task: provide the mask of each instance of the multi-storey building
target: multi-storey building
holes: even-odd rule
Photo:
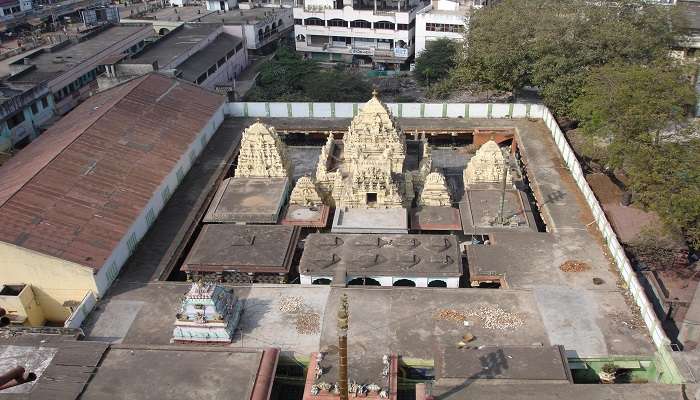
[[[428,3],[418,0],[303,0],[303,3],[298,3],[294,9],[296,49],[311,57],[373,65],[377,67],[397,68],[413,56],[415,48],[414,44],[416,16],[419,10],[425,7]]]
[[[462,41],[468,27],[471,9],[481,7],[476,1],[470,0],[453,1],[447,0],[435,0],[431,4],[419,11],[416,17],[415,46],[415,53],[417,57],[426,47],[428,42],[443,38],[458,41]]]

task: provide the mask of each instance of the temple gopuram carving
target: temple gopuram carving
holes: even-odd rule
[[[445,178],[440,172],[432,172],[425,177],[425,182],[422,189],[419,202],[421,206],[451,206],[451,198]]]
[[[235,177],[272,178],[277,178],[290,177],[292,169],[288,158],[285,144],[281,141],[274,127],[266,125],[258,121],[248,127],[243,133],[238,160],[238,164],[235,173]]]
[[[205,283],[200,281],[193,284],[183,299],[176,317],[175,326],[173,333],[173,341],[177,343],[220,343],[225,344],[231,342],[242,311],[242,304],[234,294],[233,289],[228,289],[212,283]]]
[[[397,122],[385,104],[379,100],[376,91],[354,119],[340,144],[330,135],[322,150],[316,170],[316,181],[324,199],[335,207],[354,208],[409,208],[415,196],[414,180],[420,185],[431,169],[430,152],[425,142],[422,159],[418,171],[409,171],[405,170],[406,148],[405,137]]]
[[[496,142],[492,140],[483,144],[477,151],[475,155],[469,162],[463,176],[465,185],[481,183],[498,183],[502,182],[504,173],[506,173],[506,184],[512,184],[512,176],[506,172],[505,163],[505,158],[500,148]]]
[[[315,184],[311,178],[307,176],[302,176],[297,182],[291,193],[289,203],[293,205],[310,206],[317,206],[323,204],[322,199]]]

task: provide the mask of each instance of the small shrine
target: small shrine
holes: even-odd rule
[[[485,183],[501,183],[503,179],[503,175],[506,174],[506,184],[512,184],[512,178],[508,171],[506,164],[506,160],[498,144],[495,141],[491,140],[482,145],[477,151],[474,157],[471,158],[464,172],[464,184],[467,186],[472,184]]]
[[[308,206],[317,206],[323,204],[322,199],[315,184],[311,178],[307,176],[302,176],[297,182],[291,193],[289,203],[293,205]]]
[[[201,281],[194,283],[186,294],[176,315],[175,326],[172,340],[177,343],[216,343],[223,344],[232,342],[235,329],[239,321],[243,306],[234,294],[233,289],[226,288],[212,283],[205,283]]]
[[[292,169],[287,154],[286,146],[280,139],[274,127],[262,123],[259,120],[244,130],[240,146],[240,150],[237,167],[235,171],[235,177],[268,178],[287,178],[291,176]]]
[[[451,206],[451,197],[446,182],[445,178],[440,172],[433,172],[428,174],[425,180],[420,196],[419,202],[421,206]]]

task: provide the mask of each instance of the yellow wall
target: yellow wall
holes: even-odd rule
[[[63,303],[68,300],[80,302],[89,291],[97,292],[93,269],[6,243],[0,241],[0,284],[27,284],[32,286],[36,301],[41,308],[47,320],[54,322],[63,322],[70,316],[70,309],[63,307]]]
[[[31,286],[26,285],[21,292],[17,296],[5,295],[0,295],[0,307],[2,307],[8,312],[8,317],[12,318],[14,316],[25,319],[24,324],[35,327],[43,326],[46,320],[43,311],[36,301]]]

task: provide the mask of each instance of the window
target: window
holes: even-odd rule
[[[443,32],[448,32],[459,33],[464,32],[464,28],[462,25],[450,24],[428,23],[426,25],[426,31]]]
[[[313,17],[305,19],[304,24],[308,26],[310,25],[317,26],[325,26],[325,24],[323,20],[318,18]]]
[[[395,28],[395,24],[391,22],[387,21],[379,21],[374,23],[374,28],[377,29],[387,29],[394,30]]]
[[[297,25],[302,25],[302,19],[294,19],[294,24]]]
[[[350,22],[350,27],[355,28],[371,28],[371,23],[367,21],[363,20],[355,20]]]
[[[47,108],[49,105],[48,98],[49,97],[45,96],[41,99],[42,106],[43,108]]]
[[[283,20],[281,19],[279,19],[277,24],[278,28],[282,27],[283,25]]]
[[[327,25],[330,27],[348,27],[348,22],[344,20],[340,19],[330,19],[332,20],[328,20]]]
[[[233,49],[231,50],[227,53],[226,57],[229,59],[235,54],[236,50]]]
[[[207,74],[205,73],[201,74],[196,80],[196,83],[199,84],[203,83],[207,78]]]
[[[25,118],[22,110],[11,117],[7,119],[7,124],[9,129],[13,129],[14,128],[25,121]]]
[[[214,65],[210,67],[207,72],[209,75],[213,74],[217,69],[216,65]]]
[[[406,24],[398,24],[398,30],[409,30],[408,26],[410,25]]]
[[[226,60],[225,58],[222,58],[217,61],[217,67],[220,67],[225,64]]]
[[[31,104],[31,109],[33,114],[37,114],[38,112],[38,104],[39,103],[35,102]]]
[[[242,43],[239,43],[236,47],[236,52],[240,51],[242,48]]]

